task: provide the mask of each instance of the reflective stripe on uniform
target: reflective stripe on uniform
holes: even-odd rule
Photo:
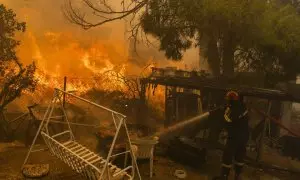
[[[244,163],[236,162],[235,161],[235,165],[242,166],[244,166]]]
[[[226,168],[231,168],[232,166],[233,165],[224,164],[223,162],[222,166]]]
[[[248,111],[247,109],[243,114],[238,117],[241,118],[247,115]]]
[[[232,122],[232,121],[225,113],[224,117],[227,122]]]
[[[232,122],[232,121],[229,117],[228,115],[230,114],[230,109],[227,107],[224,114],[224,117],[227,122]]]

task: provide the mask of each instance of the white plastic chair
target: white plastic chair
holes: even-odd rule
[[[154,153],[154,149],[156,144],[158,144],[158,137],[155,137],[151,138],[144,138],[132,140],[131,141],[133,153],[135,154],[136,159],[149,159],[150,161],[150,178],[152,178],[153,174],[153,169]],[[127,160],[127,158],[126,157],[125,164]]]

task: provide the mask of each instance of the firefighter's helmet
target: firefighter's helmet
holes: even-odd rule
[[[239,94],[235,91],[228,91],[226,94],[225,99],[228,100],[232,100],[236,101],[239,100]]]

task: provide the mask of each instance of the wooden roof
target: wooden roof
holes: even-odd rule
[[[212,91],[221,91],[236,90],[241,94],[245,96],[249,96],[267,99],[274,100],[287,101],[300,102],[300,96],[297,96],[298,93],[293,93],[288,91],[260,88],[243,85],[234,83],[234,80],[222,77],[215,78],[211,77],[188,77],[154,76],[156,77],[150,76],[151,77],[141,79],[141,83],[148,84],[154,84],[166,86],[180,87],[192,89],[206,89]],[[296,91],[294,87],[294,92],[300,92],[300,91]],[[298,85],[296,89],[300,89]]]

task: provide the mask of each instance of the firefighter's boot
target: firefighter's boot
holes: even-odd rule
[[[222,169],[221,176],[215,177],[214,176],[213,180],[228,180],[228,177],[230,172],[230,168],[226,167],[222,167]]]
[[[234,180],[241,180],[241,175],[243,167],[243,165],[235,164],[235,176]]]

